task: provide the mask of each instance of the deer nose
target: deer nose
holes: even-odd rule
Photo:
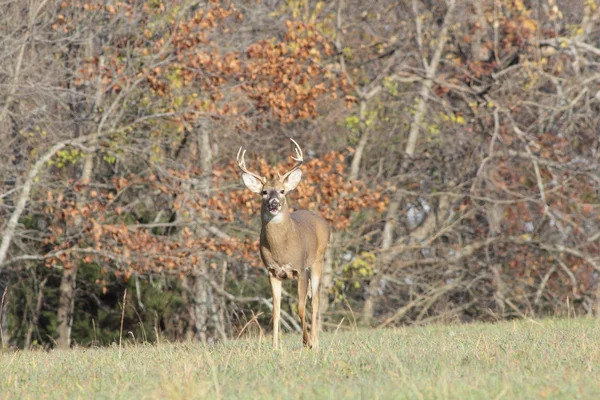
[[[269,205],[274,206],[279,206],[280,204],[279,200],[277,198],[273,198],[269,200]]]

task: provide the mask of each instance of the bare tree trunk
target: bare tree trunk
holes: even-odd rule
[[[407,158],[412,159],[415,153],[422,120],[426,113],[430,92],[447,39],[447,32],[455,5],[455,0],[449,0],[448,9],[440,32],[437,46],[430,62],[423,58],[423,63],[426,73],[426,78],[422,84],[416,109],[411,125],[405,150]],[[377,267],[367,289],[365,302],[362,313],[363,322],[368,324],[372,319],[376,306],[377,298],[382,278],[381,267],[389,262],[395,256],[388,253],[393,241],[393,233],[401,199],[397,192],[393,197],[388,208],[382,237],[381,254],[379,258]],[[422,36],[420,18],[417,8],[416,0],[413,0],[413,9],[415,13],[415,20],[417,27],[418,43],[422,48]],[[435,219],[433,211],[428,216],[426,221],[419,231],[425,226],[429,227]],[[421,236],[421,231],[415,236]]]
[[[378,265],[370,282],[367,288],[365,301],[362,313],[362,319],[365,324],[370,324],[370,323],[375,311],[376,302],[379,295],[379,287],[381,282],[382,272],[382,267],[391,261],[389,255],[387,253],[393,242],[393,235],[397,220],[398,211],[400,204],[400,196],[396,194],[391,201],[386,214],[386,220],[383,231],[382,236],[381,254],[378,261]]]
[[[14,210],[6,226],[2,235],[2,240],[0,246],[0,269],[5,261],[13,238],[15,234],[19,219],[23,212],[28,201],[31,190],[41,168],[53,157],[55,153],[68,145],[72,141],[68,140],[56,144],[37,161],[29,171],[22,188],[21,192]]]
[[[433,81],[435,77],[447,39],[447,33],[453,13],[455,5],[455,0],[448,1],[448,8],[438,39],[438,45],[429,63],[426,59],[423,53],[423,64],[425,68],[426,75],[426,79],[422,81],[422,85],[419,96],[419,100],[410,130],[405,152],[410,158],[414,157],[421,123],[426,111],[427,104],[429,99],[430,91],[433,85]],[[420,18],[417,7],[416,0],[413,0],[413,7],[415,14],[415,19],[417,30],[419,46],[422,47],[422,35]]]
[[[192,266],[192,273],[186,280],[185,287],[188,293],[188,304],[193,335],[196,340],[206,342],[208,338],[208,327],[210,322],[219,320],[211,317],[211,313],[217,313],[216,305],[208,302],[215,299],[210,294],[210,286],[204,278],[209,271],[205,261],[203,258],[199,265]],[[208,196],[210,189],[210,173],[212,169],[212,152],[208,122],[203,120],[195,130],[195,140],[191,141],[189,154],[193,160],[199,159],[202,171],[202,175],[196,188],[193,188],[191,184],[187,184],[186,195],[190,199],[194,197],[192,190],[199,190],[202,194]],[[196,235],[202,236],[208,233],[200,227],[196,220],[197,217],[194,208],[186,208],[188,216],[182,217],[190,223],[192,232]]]
[[[71,335],[73,320],[77,271],[79,266],[74,264],[72,267],[63,269],[59,291],[58,313],[57,342],[58,348],[67,349],[71,346]],[[94,161],[94,154],[89,154],[85,157],[80,182],[86,188],[78,193],[76,200],[77,209],[81,209],[87,203],[89,190],[88,186],[92,177]],[[96,83],[96,91],[95,98],[92,108],[92,113],[101,107],[103,95],[100,75],[98,75]],[[78,233],[83,223],[83,218],[79,216],[73,226],[73,231]],[[86,56],[91,57],[92,55],[93,37],[90,37]],[[104,63],[104,57],[99,57],[99,69],[102,70]],[[93,141],[89,143],[93,147],[97,142]]]
[[[195,339],[195,329],[193,304],[192,293],[193,282],[192,282],[190,277],[186,277],[182,279],[182,285],[184,302],[187,306],[187,309],[189,316],[188,320],[189,322],[186,326],[183,336],[186,341],[191,341]]]
[[[485,61],[489,60],[491,51],[487,47],[483,46],[483,41],[490,36],[488,32],[489,27],[481,2],[477,0],[472,0],[471,4],[475,12],[468,17],[469,21],[475,28],[472,36],[471,45],[471,55],[474,60],[479,61]]]
[[[2,340],[4,345],[10,343],[10,333],[9,328],[8,313],[7,306],[6,303],[3,307],[2,317],[0,321],[0,329],[2,329]]]
[[[8,318],[8,300],[7,302],[8,295],[8,291],[9,285],[7,284],[0,287],[0,336],[2,340],[0,343],[0,350],[10,342],[10,336]]]
[[[59,296],[57,316],[58,321],[56,346],[61,349],[68,349],[71,344],[71,331],[73,319],[74,300],[77,271],[77,267],[73,266],[72,268],[64,269],[62,274],[61,281],[59,288]]]
[[[334,249],[340,239],[341,232],[332,231],[330,237],[330,242],[325,255],[319,302],[321,322],[324,314],[329,308],[329,292],[332,286],[334,273],[333,269],[334,265],[333,259],[334,257]],[[359,111],[359,129],[360,139],[351,162],[350,171],[348,177],[348,181],[357,180],[361,162],[368,139],[368,132],[366,120],[367,100],[363,95],[360,100]],[[343,2],[340,0],[340,4]]]
[[[58,317],[57,336],[57,344],[58,348],[66,349],[70,347],[71,343],[71,330],[73,322],[73,317],[75,297],[76,281],[78,265],[74,265],[70,268],[64,268],[62,273],[61,282],[59,288],[59,296],[57,316]],[[85,158],[81,179],[83,185],[89,184],[91,177],[93,168],[94,156],[90,154]],[[86,203],[88,190],[84,190],[77,195],[77,208],[80,209]],[[75,223],[73,228],[76,232],[83,222],[81,217]]]
[[[204,176],[209,174],[212,168],[212,150],[210,142],[210,137],[208,127],[206,124],[201,124],[199,128],[199,152],[201,168]],[[209,179],[204,179],[207,181]]]
[[[350,168],[349,180],[357,180],[363,154],[368,140],[369,132],[366,119],[367,100],[364,97],[360,99],[359,108],[359,132],[360,138],[353,157]]]
[[[385,74],[381,73],[379,77],[369,84],[362,88],[356,86],[356,93],[359,99],[359,140],[352,159],[348,179],[350,181],[358,179],[361,164],[365,149],[369,139],[369,130],[367,118],[367,111],[368,101],[378,93],[380,92],[381,88],[379,81]],[[329,305],[328,293],[333,282],[333,261],[334,253],[333,248],[340,240],[340,232],[332,232],[331,237],[331,242],[325,257],[322,286],[323,287],[320,300],[322,314],[328,309]],[[347,71],[342,42],[343,32],[342,24],[344,4],[344,0],[338,0],[337,4],[336,19],[336,40],[335,44],[338,51],[341,71],[351,82],[352,80]]]
[[[219,307],[222,305],[221,302],[216,300],[214,295],[213,288],[208,284],[207,295],[207,303],[208,313],[210,316],[214,330],[215,335],[217,335],[223,341],[227,340],[227,336],[224,327],[223,319],[221,317]]]
[[[209,315],[207,282],[203,277],[208,272],[204,260],[199,267],[198,265],[194,270],[191,280],[191,299],[192,301],[191,306],[194,329],[196,339],[206,344],[208,337],[208,323]]]
[[[44,293],[44,289],[47,282],[48,278],[46,278],[38,285],[38,292],[35,306],[31,320],[29,324],[25,339],[24,348],[29,349],[31,345],[31,340],[33,333],[34,329],[36,329],[38,324],[41,311],[43,303]]]
[[[203,342],[207,341],[208,337],[207,333],[210,316],[210,310],[214,310],[214,304],[209,305],[209,294],[210,286],[204,277],[209,273],[205,260],[202,260],[201,265],[195,267],[193,290],[193,300],[195,316],[195,322],[196,338]],[[203,121],[198,128],[198,139],[199,155],[202,172],[202,176],[199,189],[208,196],[210,188],[210,173],[212,170],[212,152],[208,122]],[[195,229],[196,234],[201,234],[201,229]],[[195,218],[195,214],[189,216]],[[192,222],[196,225],[195,221]]]

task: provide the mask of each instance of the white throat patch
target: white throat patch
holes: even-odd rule
[[[270,215],[265,213],[265,214],[263,217],[266,222],[272,222],[277,224],[283,221],[283,216],[281,212],[280,212],[275,215],[276,216]]]

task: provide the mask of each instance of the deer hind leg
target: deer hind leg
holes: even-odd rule
[[[272,291],[273,303],[273,347],[275,350],[278,349],[278,337],[280,321],[280,310],[282,287],[282,281],[270,274],[269,277]]]
[[[323,261],[317,261],[311,270],[311,274],[310,278],[311,284],[311,309],[312,313],[311,324],[311,339],[313,347],[317,348],[319,343],[320,317],[320,307],[319,302],[322,267]]]
[[[302,339],[304,346],[311,347],[311,341],[308,332],[305,315],[306,305],[306,300],[308,292],[308,272],[304,272],[299,274],[298,281],[298,313],[301,321],[302,327],[303,335]]]

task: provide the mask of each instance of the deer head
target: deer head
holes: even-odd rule
[[[262,204],[261,211],[266,218],[271,219],[279,215],[281,211],[287,208],[286,194],[296,188],[300,181],[302,176],[302,172],[299,168],[303,162],[303,154],[301,148],[294,140],[290,138],[295,146],[296,157],[290,156],[296,162],[295,166],[283,176],[279,175],[270,179],[249,171],[246,167],[244,158],[246,150],[240,148],[237,155],[238,166],[242,171],[242,180],[244,184],[249,190],[262,196]]]

